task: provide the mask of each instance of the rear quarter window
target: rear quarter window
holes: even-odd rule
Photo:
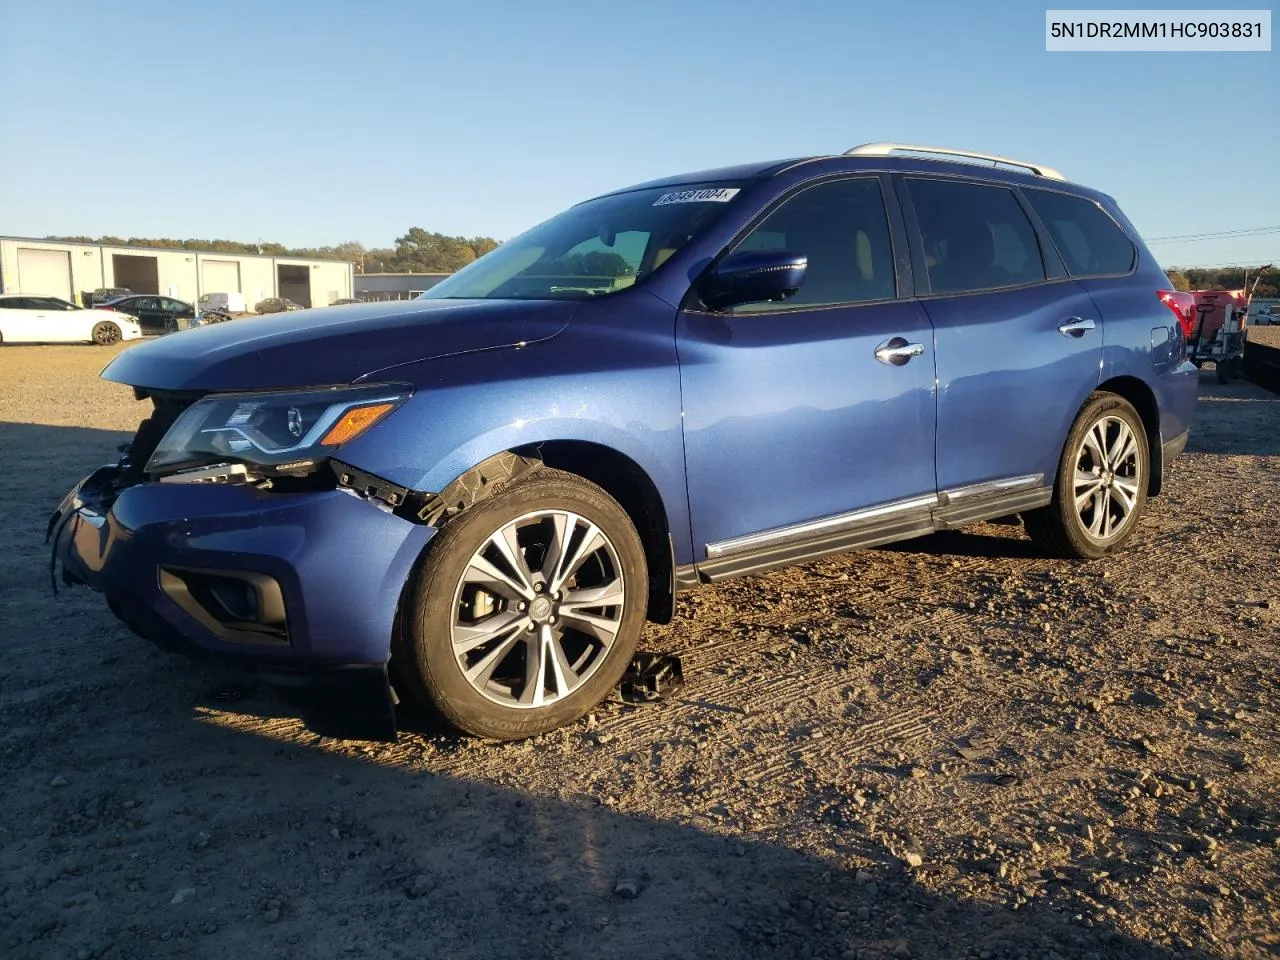
[[[1096,203],[1090,200],[1050,191],[1027,189],[1024,194],[1048,230],[1071,276],[1079,276],[1129,273],[1133,268],[1137,250],[1117,223]]]

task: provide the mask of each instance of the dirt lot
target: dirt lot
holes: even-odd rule
[[[230,675],[155,651],[114,622],[100,598],[81,588],[50,597],[43,525],[62,493],[124,441],[143,413],[127,391],[94,378],[112,351],[88,347],[0,347],[0,514],[9,538],[0,560],[0,954],[16,958],[273,957],[533,958],[910,957],[1273,957],[1280,953],[1280,764],[1277,564],[1280,551],[1280,399],[1244,382],[1218,388],[1208,372],[1192,444],[1124,556],[1087,566],[1043,559],[1015,526],[985,526],[687,594],[671,627],[647,631],[644,647],[682,653],[688,685],[678,699],[646,708],[611,702],[573,729],[505,747],[466,741],[420,726],[394,746],[323,740],[308,732],[263,689],[224,703]]]
[[[1253,326],[1248,329],[1248,339],[1252,342],[1256,342],[1280,349],[1280,324],[1272,324],[1264,326]]]

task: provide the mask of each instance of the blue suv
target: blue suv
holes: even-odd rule
[[[350,305],[195,329],[122,352],[103,373],[152,405],[125,456],[81,481],[50,521],[64,582],[90,584],[128,627],[166,647],[230,659],[323,693],[322,703],[389,716],[398,692],[481,737],[522,738],[574,721],[610,692],[630,662],[645,621],[669,621],[677,594],[697,585],[1000,517],[1020,515],[1031,538],[1057,556],[1097,559],[1123,546],[1188,436],[1198,379],[1184,352],[1189,309],[1112,199],[1041,165],[933,147],[871,143],[844,154],[729,167],[660,180],[585,201],[505,244],[411,302]]]

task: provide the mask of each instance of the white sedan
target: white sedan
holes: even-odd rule
[[[42,343],[87,342],[108,346],[123,341],[138,339],[143,335],[137,317],[109,310],[83,309],[67,301],[53,297],[13,294],[0,296],[0,343]]]

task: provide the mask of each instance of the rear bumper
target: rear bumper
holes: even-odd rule
[[[1169,463],[1183,452],[1188,443],[1190,430],[1186,430],[1180,435],[1170,440],[1165,441],[1162,445],[1162,461],[1166,468]]]
[[[131,630],[169,650],[284,671],[356,665],[385,666],[400,595],[417,559],[435,531],[399,518],[357,497],[335,490],[294,494],[264,493],[249,485],[144,483],[117,492],[118,467],[105,467],[86,478],[69,493],[50,522],[54,567],[61,566],[64,583],[83,583],[104,594],[111,609]]]
[[[1158,453],[1161,461],[1153,464],[1153,487],[1149,492],[1154,495],[1160,491],[1166,470],[1173,459],[1182,452],[1186,445],[1198,402],[1199,372],[1190,361],[1183,361],[1175,367],[1161,374],[1151,383],[1159,412],[1159,449],[1154,446],[1151,451],[1153,460]]]

